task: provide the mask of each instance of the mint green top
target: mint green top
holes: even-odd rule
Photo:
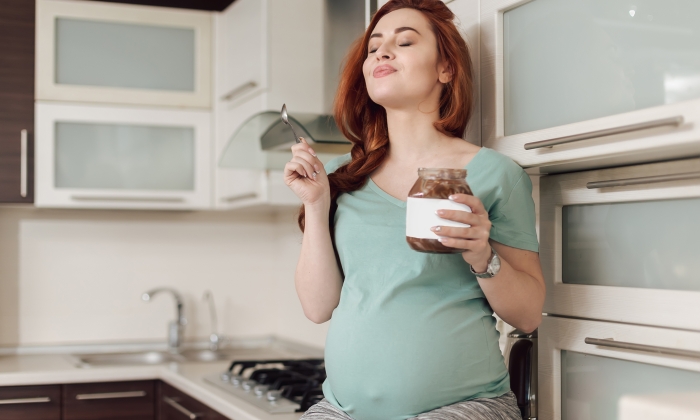
[[[499,336],[491,309],[475,277],[460,254],[431,254],[416,252],[409,247],[405,239],[406,202],[389,195],[370,180],[359,190],[339,196],[335,220],[335,241],[344,275],[339,304],[333,311],[326,340],[325,359],[327,378],[323,385],[324,398],[357,420],[383,420],[406,419],[442,406],[480,397],[498,397],[510,390],[508,373],[498,343]],[[475,195],[481,199],[492,223],[490,238],[505,245],[538,252],[538,243],[535,230],[535,214],[531,181],[522,168],[507,157],[490,149],[482,148],[467,166],[467,181]],[[349,154],[334,159],[325,165],[329,174],[351,159]]]

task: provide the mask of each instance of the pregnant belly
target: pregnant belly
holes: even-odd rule
[[[386,311],[361,314],[339,308],[334,311],[326,342],[325,357],[327,377],[323,392],[354,418],[363,420],[408,418],[436,408],[470,398],[496,396],[508,391],[508,378],[498,346],[498,334],[482,311],[470,311],[464,309],[440,311],[429,316],[419,311],[398,314]]]

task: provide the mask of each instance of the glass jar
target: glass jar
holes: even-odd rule
[[[437,209],[458,210],[472,212],[468,206],[449,200],[448,197],[453,194],[463,194],[474,195],[466,181],[467,169],[427,168],[418,168],[418,178],[409,193],[407,201],[406,226],[406,240],[411,248],[420,252],[445,254],[450,253],[460,253],[466,251],[463,249],[448,247],[439,242],[439,236],[429,229],[434,226],[470,227],[470,225],[440,218],[436,213]]]

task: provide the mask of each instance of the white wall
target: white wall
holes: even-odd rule
[[[174,318],[174,304],[169,296],[158,296],[147,305],[139,296],[150,287],[167,286],[176,288],[184,295],[186,311],[190,322],[186,329],[186,339],[205,338],[210,332],[207,308],[201,298],[206,289],[213,291],[218,307],[220,328],[224,334],[240,337],[272,334],[323,348],[328,324],[316,325],[305,318],[296,295],[293,278],[301,237],[295,225],[293,208],[276,213],[267,211],[231,212],[172,212],[60,210],[0,207],[0,346],[156,341],[165,341],[167,322]]]

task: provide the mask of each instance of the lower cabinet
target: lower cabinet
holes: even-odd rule
[[[57,385],[0,387],[0,420],[184,420],[188,419],[207,420],[225,420],[229,419],[188,395],[161,381],[130,381],[126,382],[88,383]]]
[[[157,420],[183,420],[187,419],[208,420],[226,420],[228,418],[220,414],[197,400],[186,394],[165,383],[160,382],[160,390],[158,398],[158,408],[159,414]]]
[[[153,420],[155,415],[155,397],[156,381],[133,381],[131,382],[94,383],[69,384],[63,386],[62,394],[63,400],[63,420],[116,420],[120,419],[143,420]]]
[[[61,385],[49,385],[47,386],[28,386],[0,387],[0,419],[5,420],[61,420]]]

